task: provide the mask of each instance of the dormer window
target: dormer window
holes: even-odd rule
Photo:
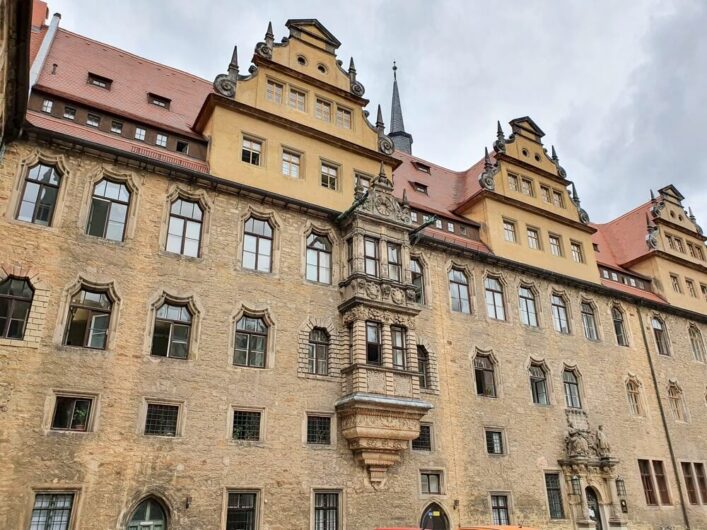
[[[413,185],[414,190],[418,192],[426,194],[428,193],[428,186],[420,183],[414,182]]]
[[[424,164],[419,162],[413,162],[413,164],[416,168],[416,169],[425,173],[430,174],[431,172],[430,166]]]
[[[185,141],[183,141],[177,140],[176,145],[176,151],[183,154],[188,154],[189,150],[189,143]]]
[[[167,98],[151,93],[148,93],[148,99],[150,103],[154,105],[162,108],[169,109],[170,107],[171,100]]]
[[[110,90],[112,84],[112,80],[108,78],[96,74],[90,73],[88,75],[87,83],[91,85],[106,89],[106,90]]]

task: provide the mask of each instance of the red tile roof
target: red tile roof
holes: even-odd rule
[[[633,261],[652,252],[646,244],[647,226],[646,215],[648,215],[652,203],[648,201],[627,213],[607,223],[594,225],[597,231],[593,236],[593,242],[598,244],[602,260],[608,265],[618,267]]]
[[[43,26],[36,29],[34,28],[31,30],[30,39],[29,60],[30,62],[30,68],[34,61],[44,38],[47,32],[48,28],[47,26]]]
[[[655,302],[664,304],[667,303],[665,299],[652,292],[642,290],[622,283],[604,279],[601,280],[602,285],[608,288],[642,298]]]

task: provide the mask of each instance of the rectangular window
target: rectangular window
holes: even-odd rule
[[[670,505],[671,501],[668,489],[663,463],[662,461],[655,460],[651,463],[653,464],[653,469],[661,504],[666,505]]]
[[[545,480],[550,516],[551,519],[564,519],[565,517],[561,491],[560,486],[560,479],[558,473],[545,473]]]
[[[257,510],[257,493],[253,492],[240,492],[228,491],[228,498],[226,530],[256,530],[257,518],[256,520]]]
[[[543,202],[550,203],[551,203],[551,194],[550,190],[551,189],[546,186],[541,186],[541,194]]]
[[[260,431],[261,413],[256,411],[252,411],[234,410],[233,417],[232,438],[235,440],[252,441],[256,441],[260,440]]]
[[[693,472],[692,464],[688,462],[682,462],[681,466],[687,494],[690,504],[699,504],[697,489]]]
[[[337,107],[336,114],[336,126],[347,129],[351,129],[352,125],[352,114],[350,110],[339,107]]]
[[[108,78],[91,73],[89,72],[87,80],[88,84],[109,90],[111,89],[112,80]]]
[[[519,180],[517,176],[512,174],[508,174],[508,177],[509,189],[513,191],[518,191],[519,189]]]
[[[689,295],[695,298],[697,297],[697,292],[696,290],[694,281],[690,279],[685,279],[686,287],[687,285],[687,290]]]
[[[554,190],[552,192],[552,201],[554,206],[564,208],[564,200],[562,192],[561,192]]]
[[[418,437],[412,441],[412,449],[422,451],[432,451],[432,426],[429,424],[420,424],[420,433]]]
[[[388,278],[395,281],[402,281],[401,251],[400,245],[389,243],[387,244],[388,258]]]
[[[381,329],[381,325],[376,322],[366,322],[366,340],[367,360],[367,364],[380,365],[382,362],[382,352]]]
[[[338,183],[338,167],[329,164],[323,163],[321,165],[321,186],[332,190],[336,190]]]
[[[242,143],[242,152],[241,159],[243,162],[257,166],[261,166],[262,141],[257,140],[246,137],[244,137]]]
[[[581,244],[577,242],[571,241],[571,249],[573,260],[578,263],[584,263],[584,259],[583,250]]]
[[[144,141],[146,136],[146,130],[142,128],[136,126],[134,138],[140,141]]]
[[[177,436],[177,432],[179,409],[179,405],[172,405],[153,403],[148,403],[147,408],[146,420],[144,434],[146,435],[169,436],[173,437]]]
[[[300,178],[301,155],[297,153],[292,151],[284,150],[282,156],[282,175],[289,176],[295,178]]]
[[[307,415],[307,443],[317,445],[331,445],[331,417],[325,416]]]
[[[306,95],[304,92],[294,89],[290,89],[289,94],[289,106],[294,109],[304,112],[306,108],[305,101],[306,103]]]
[[[530,249],[540,250],[540,241],[539,230],[532,228],[528,228],[527,231],[528,245]]]
[[[682,253],[685,253],[685,249],[684,247],[683,240],[680,238],[676,237],[674,239],[675,241],[675,245],[677,250]]]
[[[413,212],[415,211],[411,212],[411,218],[412,222],[418,223],[418,216],[417,212]]]
[[[55,408],[51,428],[55,430],[88,431],[89,427],[90,415],[93,401],[91,398],[81,397],[57,396]]]
[[[405,329],[397,326],[391,326],[392,349],[393,355],[393,367],[397,369],[404,370],[406,367],[406,350]]]
[[[367,176],[359,174],[355,174],[356,185],[361,187],[364,193],[370,189],[371,178]],[[411,212],[411,216],[415,212]],[[415,220],[417,219],[412,219]]]
[[[336,492],[315,492],[314,505],[314,530],[339,530],[339,494]]]
[[[563,255],[562,251],[561,240],[559,236],[550,234],[549,237],[550,246],[552,255],[560,257]]]
[[[45,99],[44,101],[43,99],[41,110],[46,113],[51,113],[52,111],[53,105],[53,101],[51,100]]]
[[[505,220],[503,221],[504,235],[505,240],[513,243],[517,242],[516,227],[515,223],[513,221]]]
[[[533,183],[531,179],[527,178],[522,178],[521,181],[521,192],[525,195],[532,197],[534,196],[534,192]]]
[[[706,302],[707,300],[707,285],[703,284],[700,284],[700,289],[703,297]]]
[[[65,106],[63,115],[64,119],[75,120],[76,114],[76,109],[72,107],[66,106]]]
[[[440,219],[436,219],[435,222],[435,227],[439,229],[442,229],[443,227],[442,220]]]
[[[353,238],[351,238],[346,241],[346,246],[347,266],[348,274],[352,274],[354,270],[354,261],[353,242]]]
[[[150,103],[151,104],[162,108],[169,109],[171,101],[170,99],[165,97],[154,94],[148,94],[148,98]]]
[[[98,115],[90,113],[87,116],[86,124],[89,126],[95,127],[99,127],[101,118]]]
[[[508,495],[491,495],[491,502],[493,525],[510,525],[510,520],[508,502]]]
[[[320,120],[328,122],[332,121],[331,120],[331,103],[328,102],[321,99],[317,98],[315,102],[315,117]]]
[[[673,290],[677,293],[682,294],[682,291],[679,279],[679,277],[671,274],[670,276]]]
[[[162,147],[166,147],[167,145],[168,136],[163,134],[157,133],[156,138],[155,144],[158,146]]]
[[[503,440],[503,432],[496,430],[485,430],[486,442],[486,446],[488,454],[500,455],[505,454]]]
[[[111,123],[111,132],[117,134],[122,134],[123,124],[122,122],[113,120]],[[143,134],[143,138],[144,140],[144,136]]]
[[[176,145],[176,151],[183,154],[188,154],[189,150],[189,143],[185,141],[177,140]]]
[[[423,494],[441,494],[441,472],[421,472],[421,490]]]
[[[283,91],[283,85],[272,80],[268,80],[266,88],[266,99],[275,103],[280,104],[282,103]]]
[[[707,505],[707,478],[705,472],[705,467],[703,463],[694,463],[695,473],[696,479],[700,493],[702,501],[702,503]]]
[[[378,277],[379,275],[379,256],[378,251],[379,245],[378,240],[368,237],[364,237],[364,251],[365,273],[368,275]]]
[[[68,530],[71,520],[72,510],[74,499],[74,493],[36,493],[31,517],[30,530]]]
[[[447,231],[453,233],[454,231],[454,224],[451,222],[447,222]]]

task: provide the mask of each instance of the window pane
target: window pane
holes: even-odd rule
[[[99,237],[103,237],[110,207],[110,202],[94,198],[92,202],[92,206],[87,233],[90,235]]]
[[[88,343],[89,347],[103,349],[105,348],[106,338],[110,315],[103,314],[93,315]]]
[[[170,324],[162,320],[156,319],[155,323],[151,353],[152,355],[163,356],[167,356],[170,332]]]
[[[86,330],[88,325],[89,311],[81,308],[73,308],[70,315],[69,326],[66,338],[66,344],[74,346],[84,346],[84,338],[86,335]]]

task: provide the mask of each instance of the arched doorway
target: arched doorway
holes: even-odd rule
[[[420,523],[420,528],[423,530],[449,530],[449,522],[445,512],[439,504],[435,503],[431,503],[424,511]]]
[[[166,512],[162,504],[156,498],[150,497],[143,500],[132,513],[128,523],[127,530],[167,530],[167,519]]]
[[[604,526],[601,508],[599,502],[598,494],[595,488],[589,486],[585,489],[590,521],[594,521],[596,525],[596,530],[604,530]]]

